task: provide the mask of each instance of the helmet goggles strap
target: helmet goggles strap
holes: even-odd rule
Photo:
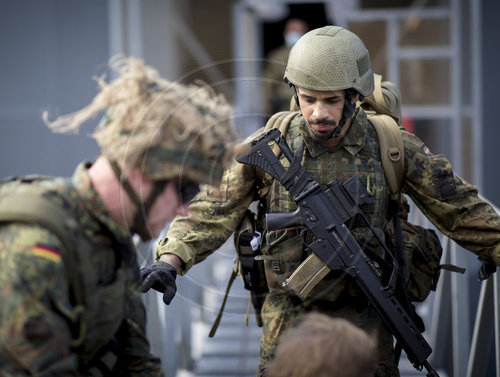
[[[131,200],[138,208],[131,227],[131,230],[139,235],[144,242],[151,239],[147,226],[146,221],[148,213],[157,198],[164,189],[168,181],[164,180],[156,181],[151,192],[145,202],[142,202],[127,180],[123,175],[121,170],[116,162],[111,162],[111,166],[117,178]]]

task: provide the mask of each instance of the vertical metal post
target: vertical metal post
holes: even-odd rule
[[[235,82],[234,114],[236,126],[241,136],[248,136],[251,132],[255,131],[262,125],[258,118],[262,113],[262,99],[260,85],[260,74],[258,68],[262,53],[259,48],[259,42],[261,39],[261,34],[258,29],[258,22],[250,4],[243,0],[236,3],[233,7],[233,47]]]
[[[493,278],[490,277],[489,280],[493,280],[494,290],[494,323],[495,345],[495,357],[496,373],[496,377],[500,377],[500,295],[500,280],[497,272],[493,276]]]
[[[127,55],[132,55],[138,58],[142,58],[142,48],[141,40],[142,36],[141,27],[141,3],[137,0],[108,0],[108,16],[109,22],[108,33],[110,57],[120,53]]]
[[[429,342],[433,348],[433,352],[431,356],[431,362],[437,366],[444,364],[448,356],[448,350],[446,342],[441,341],[450,338],[451,306],[451,299],[449,293],[450,292],[451,280],[449,273],[443,273],[439,279],[436,291],[433,297],[432,313],[431,317],[432,321],[430,326],[429,337]],[[451,263],[450,251],[451,247],[451,240],[445,237],[443,240],[443,252],[442,259],[443,263]]]
[[[494,293],[494,283],[492,277],[482,283],[478,305],[473,336],[472,339],[467,369],[467,377],[486,377],[487,369],[488,365],[485,362],[485,357],[489,355],[490,350],[493,343],[494,334],[491,330],[491,324],[494,318],[494,300],[491,299]]]
[[[454,273],[451,277],[452,324],[453,350],[453,375],[456,377],[464,377],[466,373],[470,342],[470,333],[469,298],[469,292],[468,279],[462,275]],[[453,241],[451,251],[451,263],[458,266],[462,266],[467,265],[465,255],[465,251],[459,248]]]
[[[399,75],[400,71],[399,44],[400,31],[399,24],[399,18],[395,17],[391,17],[387,19],[387,33],[386,37],[387,59],[387,66],[388,80],[392,81],[397,87],[400,87],[400,79]]]
[[[471,118],[473,138],[473,151],[472,178],[475,185],[479,187],[480,191],[483,185],[483,157],[482,153],[483,123],[481,107],[482,102],[482,92],[481,88],[482,78],[482,52],[481,18],[482,8],[482,1],[469,1],[469,9],[471,16],[471,39],[470,43],[471,47],[471,72],[472,76],[471,89],[472,90],[471,101],[472,111]]]
[[[461,10],[459,0],[451,0],[450,5],[451,9],[450,26],[451,50],[452,52],[450,62],[451,67],[450,74],[450,87],[452,114],[451,116],[452,128],[451,132],[452,146],[452,158],[454,169],[458,174],[462,174],[463,166],[462,156],[463,138],[462,93],[462,83],[461,74],[462,68],[461,59],[460,28]],[[465,376],[469,351],[470,339],[469,296],[468,280],[457,274],[453,274],[451,278],[452,280],[452,318],[453,340],[453,375],[457,377]],[[453,242],[451,255],[453,264],[458,265],[463,265],[466,260],[463,250],[458,251],[458,246]]]
[[[452,111],[451,118],[451,137],[452,145],[451,158],[454,171],[461,175],[463,174],[462,150],[463,146],[463,139],[462,100],[461,58],[460,37],[460,7],[459,0],[451,0],[450,5],[450,40],[451,44],[450,73],[450,85],[451,105]]]

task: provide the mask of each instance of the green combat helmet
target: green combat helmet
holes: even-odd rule
[[[225,99],[206,86],[186,85],[169,81],[161,77],[155,69],[134,58],[117,57],[111,60],[110,66],[120,73],[117,78],[108,84],[102,78],[98,80],[101,90],[89,105],[77,112],[60,117],[53,122],[47,122],[47,114],[43,114],[45,121],[50,128],[57,132],[77,131],[81,124],[101,111],[107,111],[93,135],[101,149],[101,154],[109,160],[116,174],[130,197],[140,208],[133,230],[146,240],[145,218],[156,197],[160,194],[168,180],[179,180],[179,193],[190,185],[192,190],[181,199],[188,201],[198,190],[199,184],[204,183],[215,185],[220,183],[224,169],[232,160],[234,153],[233,145],[237,142],[237,134],[232,124],[230,106]],[[145,175],[158,183],[147,201],[141,202],[121,173],[121,168],[137,168]]]
[[[334,138],[340,135],[343,125],[354,113],[356,106],[351,100],[357,91],[362,98],[369,96],[374,90],[373,72],[370,66],[369,53],[361,39],[351,32],[343,28],[335,26],[327,26],[310,31],[302,36],[293,47],[290,52],[283,80],[295,90],[295,100],[298,107],[297,87],[319,91],[327,91],[346,90],[346,98],[342,117],[338,126],[330,137]]]
[[[370,95],[374,89],[373,74],[370,65],[369,53],[361,39],[351,32],[343,28],[335,26],[326,26],[311,31],[302,36],[293,47],[290,52],[284,76],[285,82],[310,90],[329,91],[353,88],[365,97]]]

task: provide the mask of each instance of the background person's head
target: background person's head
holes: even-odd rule
[[[374,375],[377,364],[377,342],[376,337],[367,333],[358,327],[344,319],[330,317],[326,315],[317,313],[309,313],[304,316],[297,326],[287,329],[282,336],[273,360],[269,364],[267,377],[370,377]]]
[[[286,45],[290,48],[296,43],[301,36],[308,32],[309,28],[308,24],[304,20],[297,18],[290,18],[285,24],[283,31],[283,37]]]

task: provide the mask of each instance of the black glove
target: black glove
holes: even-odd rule
[[[493,262],[491,261],[481,260],[482,264],[482,265],[478,273],[478,278],[480,281],[488,279],[492,274],[496,272],[497,265]]]
[[[142,268],[140,272],[142,284],[142,292],[146,292],[151,288],[159,292],[163,293],[163,300],[165,304],[169,305],[176,292],[176,286],[175,281],[177,274],[176,269],[171,265],[162,261],[158,261],[147,267]]]

